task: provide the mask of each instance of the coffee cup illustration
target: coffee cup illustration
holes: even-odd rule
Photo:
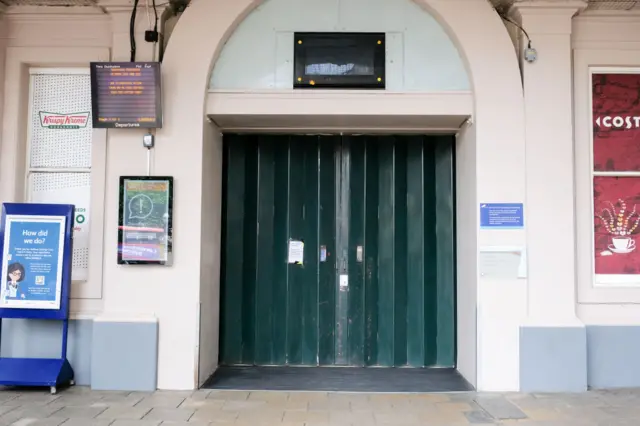
[[[621,250],[630,249],[635,247],[635,242],[633,239],[629,238],[612,238],[612,242],[614,247],[619,250]]]
[[[602,209],[600,214],[596,215],[601,221],[607,231],[611,236],[611,243],[608,247],[611,252],[619,254],[625,254],[634,251],[637,246],[632,234],[636,231],[640,222],[640,216],[636,211],[635,205],[630,213],[627,212],[627,206],[624,200],[618,199],[619,210],[611,201],[605,202],[609,206]]]

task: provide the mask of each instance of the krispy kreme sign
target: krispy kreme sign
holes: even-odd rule
[[[74,129],[85,128],[88,124],[90,112],[86,112],[66,114],[43,112],[39,112],[41,126],[45,128],[54,129]]]

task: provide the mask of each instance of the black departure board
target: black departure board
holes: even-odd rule
[[[91,69],[92,114],[94,128],[162,128],[161,80],[160,63],[156,62],[119,62],[115,63],[103,62],[92,62]]]

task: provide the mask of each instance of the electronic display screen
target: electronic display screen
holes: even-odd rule
[[[294,88],[334,88],[357,89],[385,89],[386,50],[385,43],[385,33],[294,33]]]
[[[173,210],[173,177],[131,176],[121,176],[120,181],[120,203],[118,237],[118,263],[131,265],[140,264],[149,264],[170,265],[172,261],[172,232]]]
[[[123,62],[119,63],[99,62],[93,62],[91,66],[92,115],[94,128],[162,128],[161,80],[160,63],[156,62]]]
[[[348,75],[369,76],[375,74],[375,66],[374,59],[375,55],[375,46],[360,46],[355,44],[337,47],[332,45],[307,47],[307,51],[305,69],[305,75],[310,76],[326,75],[329,76],[343,76]]]

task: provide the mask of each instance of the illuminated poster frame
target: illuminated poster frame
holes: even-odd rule
[[[640,254],[635,243],[640,240],[640,156],[637,147],[640,143],[640,104],[638,104],[640,84],[640,70],[636,68],[624,68],[592,67],[589,72],[590,84],[589,99],[591,119],[590,134],[591,191],[592,235],[592,272],[594,287],[640,287]]]

